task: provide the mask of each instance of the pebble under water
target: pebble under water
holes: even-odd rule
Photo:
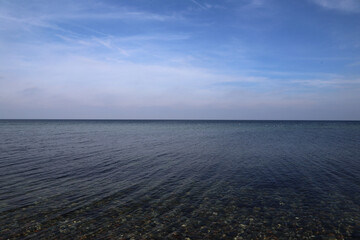
[[[0,239],[257,239],[360,239],[360,122],[286,121],[146,121],[18,120],[0,120]]]

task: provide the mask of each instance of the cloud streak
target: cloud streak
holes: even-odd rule
[[[194,4],[201,8],[201,9],[206,10],[211,6],[209,5],[203,5],[199,3],[199,2],[195,0],[191,0]]]
[[[359,12],[360,10],[360,2],[356,0],[310,0],[314,3],[326,9],[336,10],[340,11],[351,12]]]

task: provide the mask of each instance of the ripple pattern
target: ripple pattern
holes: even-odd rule
[[[228,239],[360,239],[360,122],[282,121],[110,121],[0,120],[0,239]]]

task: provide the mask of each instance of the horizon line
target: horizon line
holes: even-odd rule
[[[360,120],[360,119],[356,120],[346,119],[180,119],[152,118],[147,118],[141,119],[129,118],[117,119],[113,118],[109,119],[103,118],[0,118],[0,121],[56,121],[325,121],[332,122],[330,121],[337,122],[359,122]]]

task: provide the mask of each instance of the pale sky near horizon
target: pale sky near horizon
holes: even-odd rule
[[[110,119],[259,119],[360,120],[360,0],[146,0],[107,1],[93,0],[60,0],[56,1],[34,0],[0,0],[0,118],[73,118]]]

